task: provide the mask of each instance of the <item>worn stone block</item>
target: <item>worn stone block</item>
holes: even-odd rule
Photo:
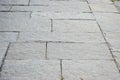
[[[17,37],[18,35],[18,33],[14,32],[0,32],[0,42],[16,42]]]
[[[9,49],[6,59],[9,60],[28,60],[33,59],[31,60],[36,59],[45,59],[46,45],[45,43],[40,43],[38,42],[34,43],[36,42],[33,42],[29,43],[12,43]]]
[[[93,11],[95,11],[98,12],[96,11],[101,12],[119,12],[116,7],[112,4],[90,4],[90,6],[92,10]]]
[[[87,59],[112,59],[111,55],[108,49],[106,44],[102,43],[48,43],[48,49],[47,47],[48,51],[47,50],[48,54],[48,59],[70,59],[74,60]]]
[[[89,3],[112,3],[112,1],[110,0],[88,0]]]
[[[10,10],[10,6],[0,6],[0,11],[9,11]]]
[[[110,61],[98,60],[82,60],[78,61],[66,60],[68,61],[64,60],[62,66],[63,64],[63,78],[66,80],[118,80],[120,79],[120,75],[115,65],[114,61]]]
[[[21,31],[20,36],[18,40],[19,41],[56,41],[71,42],[104,42],[104,39],[102,35],[100,34],[102,33],[67,33],[53,32],[22,32]]]
[[[120,27],[119,29],[120,25],[120,21],[119,23],[120,19],[120,14],[114,13],[98,13],[96,12],[94,13],[97,20],[100,25],[100,26],[104,32],[120,32]]]
[[[60,80],[60,62],[58,61],[42,60],[15,60],[17,61],[13,60],[6,60],[1,73],[1,79],[4,80],[9,80],[7,79],[12,80],[34,80],[32,79],[37,80]]]
[[[96,21],[84,20],[53,20],[53,31],[60,32],[100,32],[99,26],[97,25]]]

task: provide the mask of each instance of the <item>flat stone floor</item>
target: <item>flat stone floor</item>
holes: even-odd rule
[[[109,0],[0,0],[0,80],[120,80],[120,12],[116,8],[113,3]]]

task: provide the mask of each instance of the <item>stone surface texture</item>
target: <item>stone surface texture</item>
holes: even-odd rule
[[[120,16],[119,12],[111,0],[0,0],[0,80],[120,80]]]

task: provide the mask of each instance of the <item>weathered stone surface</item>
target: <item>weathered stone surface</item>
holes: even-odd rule
[[[58,5],[57,7],[57,5],[43,6],[13,6],[11,10],[12,11],[34,11],[47,12],[91,12],[89,8],[88,4],[80,4],[76,6],[72,5],[66,6],[62,5]]]
[[[11,45],[8,52],[6,59],[9,60],[26,60],[33,59],[31,60],[36,59],[45,59],[45,53],[46,49],[45,45],[46,47],[45,43],[40,43],[38,42],[34,43],[36,42],[32,42],[30,43],[15,43],[11,44]]]
[[[120,71],[120,52],[112,52],[117,62],[117,64]]]
[[[120,27],[119,29],[120,25],[120,21],[119,23],[120,19],[120,14],[114,13],[96,13],[98,12],[94,13],[97,20],[101,27],[104,32],[120,32]]]
[[[50,25],[50,20],[43,18],[39,16],[37,16],[35,15],[30,18],[30,13],[28,12],[4,12],[0,13],[0,23],[1,27],[0,25],[0,31],[50,31],[50,27],[51,23]],[[6,23],[7,21],[7,25]]]
[[[74,1],[67,1],[63,0],[59,1],[55,0],[31,0],[30,3],[30,5],[45,5],[43,6],[48,5],[55,5],[59,6],[57,5],[65,6],[76,5],[87,4],[87,2],[77,1],[78,0]]]
[[[0,0],[0,4],[9,5],[9,4],[16,5],[27,5],[29,0]]]
[[[120,31],[119,33],[115,32],[117,33],[105,33],[105,36],[110,45],[112,51],[120,51],[120,44],[119,46],[120,42]]]
[[[90,6],[92,10],[92,11],[105,12],[119,12],[116,7],[112,4],[90,4]]]
[[[110,61],[98,60],[94,61],[96,60],[89,60],[73,61],[70,60],[66,61],[67,60],[63,61],[63,76],[65,80],[118,80],[120,79],[120,75],[115,65],[114,61]]]
[[[104,42],[104,40],[101,34],[102,33],[66,33],[52,32],[22,32],[21,31],[20,36],[18,40],[19,41],[56,41],[71,42]]]
[[[112,1],[110,0],[88,0],[89,3],[112,3]]]
[[[6,60],[2,70],[1,79],[4,80],[9,80],[7,79],[12,80],[34,80],[32,79],[37,80],[60,80],[60,62],[58,61],[42,60],[15,60],[17,61],[11,60]]]
[[[0,6],[0,11],[9,11],[10,10],[10,6]]]
[[[72,60],[76,59],[74,60],[87,59],[112,59],[111,55],[106,45],[107,44],[101,43],[48,43],[48,49],[47,47],[48,51],[47,50],[48,54],[48,59],[74,59]]]
[[[3,58],[4,59],[7,48],[9,43],[5,42],[0,42],[0,68],[1,66]]]
[[[58,19],[63,20],[61,19],[65,20],[64,19],[68,20],[71,19],[75,20],[84,19],[91,20],[95,20],[95,18],[92,13],[83,13],[69,12],[71,13],[67,12],[59,12],[61,13],[53,12],[33,12],[31,16],[38,15],[36,16],[40,16],[51,19]]]
[[[96,21],[84,20],[53,20],[53,31],[60,32],[100,32],[99,26],[97,25]]]
[[[18,34],[19,33],[13,32],[0,32],[0,42],[15,42],[17,38]]]

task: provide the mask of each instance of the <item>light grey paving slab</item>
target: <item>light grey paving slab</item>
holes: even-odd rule
[[[105,43],[48,43],[47,52],[48,59],[70,59],[74,60],[87,59],[112,59],[111,55]]]
[[[117,64],[120,71],[120,52],[112,52],[117,62]]]
[[[7,48],[9,44],[8,42],[0,42],[0,68],[2,63],[2,62],[5,56]]]
[[[90,4],[90,6],[92,10],[92,11],[105,12],[119,12],[116,7],[112,4]]]
[[[89,3],[112,3],[112,1],[110,0],[88,0]]]
[[[34,12],[30,15],[33,16],[35,15],[45,17],[51,19],[64,19],[62,20],[66,19],[69,20],[67,19],[72,19],[77,20],[78,19],[82,19],[95,20],[95,18],[92,13],[81,13],[77,12],[79,13],[73,12],[58,12],[60,13],[56,12]]]
[[[67,1],[63,0],[59,1],[53,0],[31,0],[30,3],[30,5],[62,5],[63,7],[63,5],[67,6],[72,5],[73,6],[74,5],[87,4],[87,2],[83,2],[79,1],[75,0],[77,1]]]
[[[115,65],[114,61],[110,61],[98,60],[94,61],[96,60],[88,60],[74,61],[70,60],[72,61],[68,60],[69,61],[64,60],[62,66],[63,66],[62,70],[63,68],[63,76],[65,80],[118,80],[120,79],[120,75]]]
[[[105,36],[110,45],[112,51],[120,51],[120,44],[119,46],[120,42],[120,31],[119,33],[115,32],[117,33],[105,33]]]
[[[80,4],[78,5],[67,5],[69,6],[60,5],[56,6],[58,5],[43,6],[13,6],[11,9],[11,11],[34,11],[47,12],[91,12],[89,8],[88,4]]]
[[[37,80],[60,80],[60,63],[59,61],[55,61],[54,59],[54,61],[42,60],[15,60],[17,61],[13,60],[6,60],[1,73],[1,79],[4,80],[9,80],[7,79],[12,80],[34,80],[32,79]]]
[[[11,7],[9,6],[0,6],[0,11],[9,11]]]
[[[0,42],[16,42],[17,37],[18,35],[18,33],[14,32],[0,32]]]
[[[27,5],[29,0],[0,0],[0,4],[9,5],[9,4],[18,5]]]
[[[97,25],[96,21],[84,20],[53,20],[53,31],[60,32],[100,32],[100,30],[98,24]]]
[[[21,42],[22,41],[56,41],[71,42],[104,42],[104,40],[101,34],[102,33],[66,33],[52,32],[21,32],[20,35],[19,39],[17,40]]]
[[[120,19],[120,14],[114,13],[96,13],[98,12],[94,13],[97,20],[100,26],[104,32],[120,32],[120,27],[119,29],[120,25],[120,21],[119,23]]]
[[[50,24],[51,26],[50,21],[50,20],[43,18],[39,16],[35,16],[35,14],[31,19],[30,16],[30,12],[1,12],[0,15],[0,23],[1,27],[0,25],[0,31],[49,31],[50,29]]]
[[[45,58],[46,44],[44,43],[35,42],[37,43],[34,42],[30,42],[32,43],[12,43],[7,54],[7,55],[6,59],[9,60],[32,60],[37,59],[38,61],[38,59],[42,60],[46,59]]]

